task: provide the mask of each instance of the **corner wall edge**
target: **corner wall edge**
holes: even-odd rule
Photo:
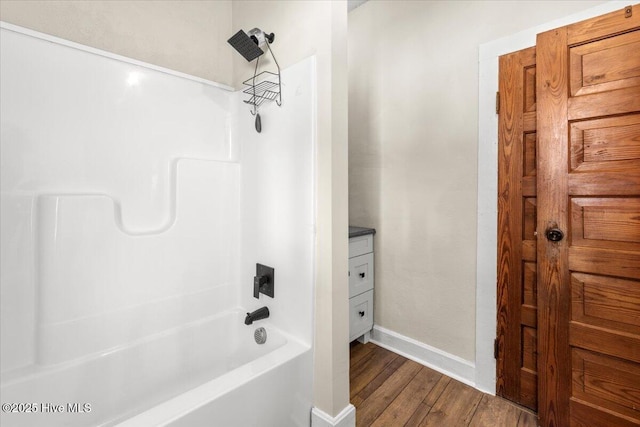
[[[332,417],[317,407],[313,407],[311,413],[311,427],[355,427],[356,413],[356,409],[352,404],[348,404],[336,417]]]

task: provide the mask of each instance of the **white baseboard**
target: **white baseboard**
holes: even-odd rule
[[[374,324],[371,340],[373,343],[435,370],[450,377],[475,388],[475,364],[471,362],[433,347]]]
[[[356,413],[355,407],[351,404],[350,404],[342,410],[336,417],[332,417],[316,407],[312,408],[311,417],[311,427],[355,427]]]

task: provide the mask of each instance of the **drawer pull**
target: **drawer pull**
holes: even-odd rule
[[[365,273],[364,272],[360,272],[362,273],[359,273],[360,278],[364,278],[365,277]]]
[[[362,317],[364,317],[365,313],[364,311],[359,311],[359,315]]]

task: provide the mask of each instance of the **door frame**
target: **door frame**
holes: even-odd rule
[[[633,2],[628,0],[622,1],[616,0],[583,11],[479,46],[479,118],[478,141],[477,260],[476,285],[476,335],[475,388],[490,394],[495,394],[496,378],[496,364],[493,345],[496,336],[497,314],[496,308],[497,298],[497,207],[497,158],[498,117],[495,113],[495,95],[498,89],[498,56],[536,45],[536,34],[622,9]]]

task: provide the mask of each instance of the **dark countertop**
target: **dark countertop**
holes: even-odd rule
[[[375,235],[376,231],[374,228],[359,227],[353,226],[349,226],[349,238],[361,236],[371,234]]]

